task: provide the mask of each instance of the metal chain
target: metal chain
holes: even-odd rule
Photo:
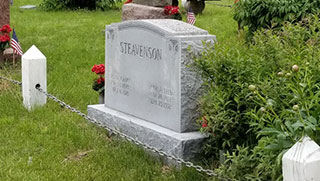
[[[127,140],[136,144],[137,145],[141,146],[146,149],[158,154],[161,156],[165,156],[171,160],[175,160],[177,163],[181,163],[187,166],[195,169],[199,172],[202,172],[210,176],[212,176],[218,178],[218,179],[227,181],[233,179],[222,177],[215,173],[211,170],[209,169],[205,169],[199,165],[195,165],[195,164],[189,161],[186,161],[182,159],[169,154],[156,148],[143,143],[142,142],[123,133],[115,129],[107,127],[107,126],[93,118],[83,113],[77,109],[62,101],[56,97],[51,94],[50,94],[43,90],[40,87],[36,89],[38,90],[38,91],[44,94],[49,98],[58,103],[62,106],[81,116],[92,123],[93,123],[105,129],[110,132],[115,134]]]
[[[72,112],[76,113],[87,120],[107,130],[108,132],[113,133],[121,137],[126,140],[135,144],[141,146],[146,149],[158,154],[161,156],[164,156],[171,160],[175,160],[178,163],[184,164],[186,166],[190,168],[193,168],[199,172],[202,172],[210,176],[215,177],[221,180],[225,181],[234,180],[226,177],[223,177],[213,172],[214,171],[209,169],[205,169],[201,166],[195,164],[189,161],[186,161],[181,158],[176,157],[167,153],[156,148],[143,143],[142,142],[123,133],[115,129],[111,128],[110,128],[106,125],[87,115],[83,113],[77,109],[62,101],[56,97],[51,94],[48,93],[39,87],[35,88],[40,92],[44,94],[49,98],[58,103],[63,107],[64,107],[68,109]],[[0,76],[0,78],[21,86],[22,84],[21,82],[4,77]]]
[[[14,80],[1,76],[0,75],[0,79],[2,79],[10,82],[16,84],[20,86],[22,86],[22,82],[21,82]]]

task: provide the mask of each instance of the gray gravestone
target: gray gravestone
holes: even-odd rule
[[[122,20],[125,21],[129,20],[148,19],[170,19],[170,15],[166,15],[163,8],[148,6],[139,4],[131,3],[127,3],[129,4],[124,4],[122,8]]]
[[[184,65],[191,62],[187,49],[189,45],[194,48],[202,46],[202,40],[213,40],[214,36],[208,35],[207,31],[177,20],[142,20],[116,24],[107,27],[106,56],[106,83],[107,85],[105,94],[106,98],[106,106],[135,116],[148,121],[178,132],[191,131],[197,129],[194,125],[197,114],[197,99],[201,92],[201,78]]]
[[[192,62],[190,51],[195,55],[203,49],[203,41],[214,44],[215,36],[209,35],[207,31],[201,29],[180,21],[168,19],[158,20],[145,20],[127,21],[120,23],[112,24],[106,27],[106,76],[105,99],[105,108],[98,106],[89,106],[88,111],[89,115],[101,120],[109,125],[143,141],[171,153],[181,157],[190,157],[190,151],[191,145],[198,145],[206,137],[197,132],[190,132],[198,129],[195,123],[198,113],[198,99],[202,93],[201,84],[201,78],[187,66]]]

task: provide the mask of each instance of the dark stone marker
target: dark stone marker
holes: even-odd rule
[[[6,24],[10,24],[10,1],[8,0],[0,0],[0,27],[1,27]]]

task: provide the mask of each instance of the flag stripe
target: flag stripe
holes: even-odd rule
[[[192,13],[192,9],[189,9],[187,13],[187,23],[192,24],[190,25],[194,25],[196,20],[196,18],[193,12]]]
[[[13,38],[11,41],[11,46],[15,51],[17,53],[20,55],[24,54],[23,53],[19,44],[20,43],[17,43]]]
[[[11,45],[15,50],[22,53],[21,47],[20,47],[19,43],[18,43],[14,40],[12,40]]]
[[[23,54],[23,53],[22,49],[20,45],[14,29],[13,28],[13,32],[10,46],[13,48],[14,52],[14,53],[18,54],[22,56]]]

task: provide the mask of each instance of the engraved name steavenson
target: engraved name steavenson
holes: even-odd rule
[[[136,44],[131,43],[127,42],[120,42],[120,51],[122,54],[126,54],[140,57],[141,58],[148,58],[152,60],[156,60],[157,61],[162,60],[162,49],[160,49],[152,47]]]

